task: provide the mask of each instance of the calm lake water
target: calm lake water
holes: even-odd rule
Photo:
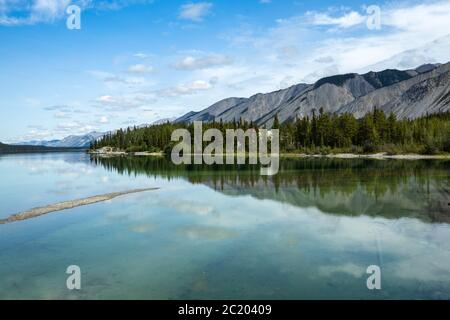
[[[0,218],[38,206],[111,192],[146,187],[161,187],[159,191],[129,195],[106,202],[50,214],[34,219],[0,226],[0,299],[311,299],[450,299],[450,161],[405,161],[290,159],[282,160],[280,174],[274,177],[260,177],[258,168],[245,166],[235,167],[176,167],[163,158],[95,158],[79,153],[0,156]],[[70,265],[79,265],[82,273],[82,290],[73,292],[66,289],[66,268]],[[369,291],[366,285],[366,268],[371,265],[379,265],[382,270],[382,291]]]

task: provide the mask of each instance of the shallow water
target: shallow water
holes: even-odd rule
[[[161,190],[125,196],[106,202],[59,212],[29,220],[0,226],[0,299],[198,299],[450,299],[450,161],[411,161],[288,159],[282,161],[279,175],[269,178],[259,176],[258,167],[176,167],[161,158],[95,158],[79,153],[0,156],[0,218],[38,206],[117,191],[159,186]],[[82,273],[82,291],[69,291],[66,287],[66,268],[70,265],[79,265]],[[366,268],[376,264],[382,268],[382,289],[373,291],[366,289]]]

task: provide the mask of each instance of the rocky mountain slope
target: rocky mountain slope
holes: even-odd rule
[[[204,121],[212,121],[223,113],[244,102],[248,100],[244,98],[227,98],[216,103],[204,110],[199,112],[191,112],[178,119],[174,120],[177,122],[183,122]]]
[[[298,117],[310,116],[321,109],[329,113],[351,113],[359,118],[371,111],[376,107],[388,113],[394,112],[399,118],[416,118],[427,114],[450,111],[450,63],[445,64],[427,64],[412,70],[398,70],[390,69],[379,72],[371,72],[361,75],[354,73],[334,76],[321,79],[314,84],[299,84],[283,90],[265,94],[258,94],[249,98],[233,98],[225,99],[200,112],[191,112],[176,120],[176,122],[211,121],[230,121],[242,119],[255,122],[260,125],[271,125],[276,114],[281,122],[293,121]]]

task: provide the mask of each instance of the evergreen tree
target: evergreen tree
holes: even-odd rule
[[[274,118],[274,122],[272,128],[275,129],[280,129],[280,124],[278,116],[278,114],[276,114]]]
[[[307,116],[298,118],[294,121],[281,124],[277,114],[274,119],[273,128],[280,130],[280,146],[283,151],[315,150],[319,147],[330,148],[338,148],[363,147],[366,152],[381,150],[387,145],[392,152],[392,146],[403,152],[420,152],[425,153],[450,152],[450,113],[445,113],[430,115],[414,120],[398,120],[392,112],[387,118],[383,111],[377,109],[358,120],[352,114],[330,115],[321,110],[318,117],[314,110],[311,118]],[[188,130],[193,138],[194,124],[177,124],[165,123],[144,128],[135,128],[120,129],[113,133],[108,133],[102,138],[91,143],[91,149],[98,149],[104,147],[110,147],[130,152],[145,151],[164,151],[172,146],[171,135],[175,129],[184,128]],[[255,123],[243,119],[229,123],[220,122],[204,123],[203,129],[217,128],[225,135],[225,130],[240,128],[244,130],[251,128],[260,129]]]

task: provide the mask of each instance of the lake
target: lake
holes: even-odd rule
[[[0,226],[0,299],[450,299],[450,161],[438,160],[288,159],[281,159],[279,174],[273,177],[261,177],[257,166],[175,166],[164,158],[140,157],[100,158],[81,153],[55,154],[0,155],[0,219],[21,211],[62,201],[139,188],[157,187],[161,190],[128,195],[105,202],[50,214],[36,218]],[[81,268],[82,290],[69,291],[66,286],[66,268],[74,264]],[[368,290],[366,282],[369,275],[366,271],[370,265],[380,266],[382,273],[382,290]]]

